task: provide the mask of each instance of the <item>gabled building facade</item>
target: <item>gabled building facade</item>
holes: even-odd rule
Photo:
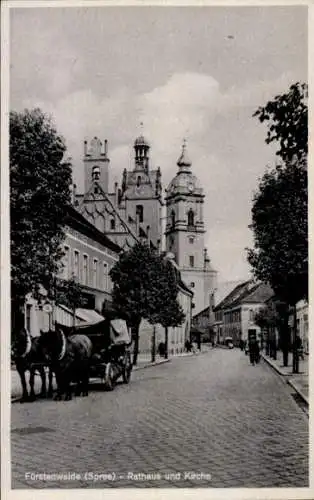
[[[260,328],[255,322],[255,315],[264,306],[266,301],[273,295],[272,289],[267,285],[249,280],[239,285],[221,302],[214,308],[216,326],[219,328],[219,342],[223,343],[226,337],[232,337],[234,345],[239,346],[240,340],[247,341],[249,332],[255,332],[258,339],[262,337]]]

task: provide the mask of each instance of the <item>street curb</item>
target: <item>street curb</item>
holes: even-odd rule
[[[162,360],[153,362],[148,362],[148,363],[141,366],[134,366],[132,369],[132,371],[136,371],[147,368],[156,366],[167,363],[171,361],[171,359],[166,359]]]
[[[277,367],[275,363],[274,363],[262,353],[261,352],[261,357],[278,373],[282,376],[287,377],[291,376],[291,374],[288,374],[282,371]]]
[[[309,402],[308,398],[298,387],[293,380],[289,379],[288,378],[287,382],[299,395],[307,405],[308,406],[309,406]]]
[[[301,397],[305,403],[309,406],[309,402],[308,397],[306,397],[304,393],[300,390],[295,382],[289,378],[288,380],[286,377],[289,377],[293,374],[287,374],[283,372],[270,360],[262,354],[261,355],[262,357],[275,371],[286,379],[286,383],[290,385],[295,391]]]

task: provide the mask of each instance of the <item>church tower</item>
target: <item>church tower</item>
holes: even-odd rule
[[[184,142],[181,155],[177,162],[178,172],[167,188],[166,203],[166,251],[174,254],[177,263],[181,271],[182,279],[194,293],[193,304],[194,302],[193,316],[209,305],[209,296],[216,286],[217,272],[211,267],[204,241],[205,233],[203,215],[204,195],[203,190],[198,180],[191,170],[191,162],[188,156],[185,142]]]
[[[98,182],[104,192],[108,194],[109,172],[109,163],[110,161],[108,157],[107,140],[104,141],[104,146],[98,137],[94,137],[91,141],[89,147],[87,141],[84,141],[84,156],[83,160],[84,164],[85,184],[85,193],[87,193],[93,184],[94,180]]]
[[[125,208],[127,220],[137,223],[136,224],[138,236],[146,234],[149,240],[155,247],[160,249],[161,245],[161,212],[163,203],[162,198],[161,172],[159,166],[156,170],[151,169],[149,154],[150,150],[150,145],[142,134],[134,140],[134,164],[132,172],[124,169],[122,181],[121,194],[122,194],[121,203]]]

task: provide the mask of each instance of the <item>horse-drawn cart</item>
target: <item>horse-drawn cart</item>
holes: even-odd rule
[[[90,358],[89,371],[90,378],[100,378],[104,385],[105,390],[111,391],[120,377],[126,385],[130,380],[132,368],[131,353],[131,340],[127,326],[125,321],[121,319],[105,319],[95,324],[80,325],[76,327],[62,327],[66,336],[76,334],[81,334],[87,336],[90,340],[92,344],[92,353]]]

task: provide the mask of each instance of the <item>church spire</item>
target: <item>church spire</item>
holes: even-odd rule
[[[187,154],[186,147],[187,149],[186,142],[187,142],[185,138],[183,141],[181,156],[178,158],[177,164],[179,167],[180,172],[186,172],[186,171],[190,172],[190,168],[192,164]]]

